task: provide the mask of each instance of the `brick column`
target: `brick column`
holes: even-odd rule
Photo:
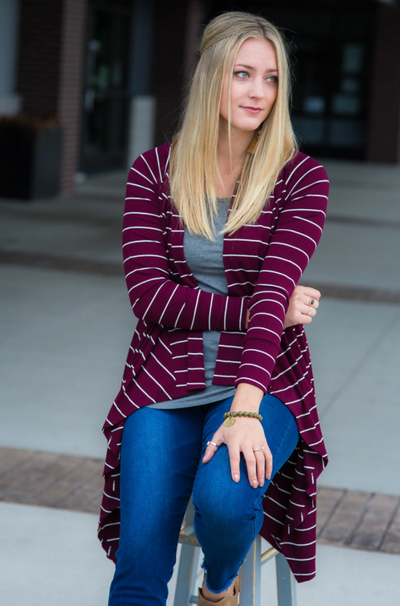
[[[81,114],[87,4],[87,0],[21,0],[20,9],[19,42],[17,80],[17,89],[22,98],[22,109],[25,114],[38,118],[57,118],[63,129],[63,139],[62,162],[60,182],[60,194],[70,193],[74,186],[73,178],[78,166],[79,156],[79,133]]]
[[[63,0],[63,19],[61,36],[60,77],[58,92],[58,115],[63,128],[64,140],[62,156],[61,183],[61,194],[69,194],[74,186],[74,176],[78,169],[80,146],[80,133],[82,110],[83,84],[85,57],[87,2],[83,0]]]
[[[367,153],[367,160],[372,161],[391,163],[400,163],[400,8],[396,6],[379,6],[377,11],[376,34],[372,72]]]

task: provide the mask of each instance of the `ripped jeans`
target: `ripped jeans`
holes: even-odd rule
[[[228,588],[236,576],[243,561],[263,522],[262,500],[270,482],[266,480],[263,487],[252,488],[248,481],[245,461],[241,455],[240,481],[236,483],[232,480],[227,446],[223,444],[207,464],[201,462],[206,446],[223,421],[223,413],[230,410],[233,397],[211,404],[187,408],[165,410],[142,408],[131,415],[125,422],[122,441],[121,460],[121,535],[114,578],[110,589],[109,606],[165,606],[168,592],[167,585],[172,575],[181,525],[192,491],[195,511],[195,532],[203,551],[207,587],[217,594]],[[296,420],[288,408],[276,397],[266,394],[261,403],[260,412],[267,441],[273,457],[273,476],[287,460],[297,445],[299,436]]]

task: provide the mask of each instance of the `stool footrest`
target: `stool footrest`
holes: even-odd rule
[[[198,542],[197,538],[194,536],[188,536],[180,533],[178,542],[185,545],[190,545],[194,547],[200,547],[200,545]]]
[[[273,558],[277,556],[279,552],[274,548],[271,548],[262,553],[261,558],[261,564],[263,564]]]

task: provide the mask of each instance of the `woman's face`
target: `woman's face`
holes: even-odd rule
[[[270,42],[264,39],[248,38],[239,49],[233,69],[231,88],[231,124],[232,132],[251,132],[256,130],[269,114],[277,95],[278,89],[278,72],[275,48]],[[229,68],[225,73],[220,106],[220,126],[228,126],[228,100]]]

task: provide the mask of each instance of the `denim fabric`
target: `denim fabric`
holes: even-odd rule
[[[121,535],[114,578],[110,590],[109,606],[165,606],[167,597],[167,584],[172,575],[181,523],[192,491],[195,510],[195,531],[204,553],[203,567],[207,570],[206,582],[210,590],[219,593],[231,584],[263,522],[262,500],[270,482],[266,481],[263,487],[252,488],[248,480],[245,462],[242,455],[240,481],[236,484],[231,477],[228,450],[223,444],[207,464],[200,462],[207,444],[223,421],[223,413],[230,410],[233,397],[212,404],[181,409],[160,410],[145,407],[137,411],[126,420],[123,432],[121,456]],[[268,394],[263,398],[260,408],[263,428],[273,456],[273,475],[278,471],[296,447],[299,437],[296,421],[290,410],[278,399]]]

